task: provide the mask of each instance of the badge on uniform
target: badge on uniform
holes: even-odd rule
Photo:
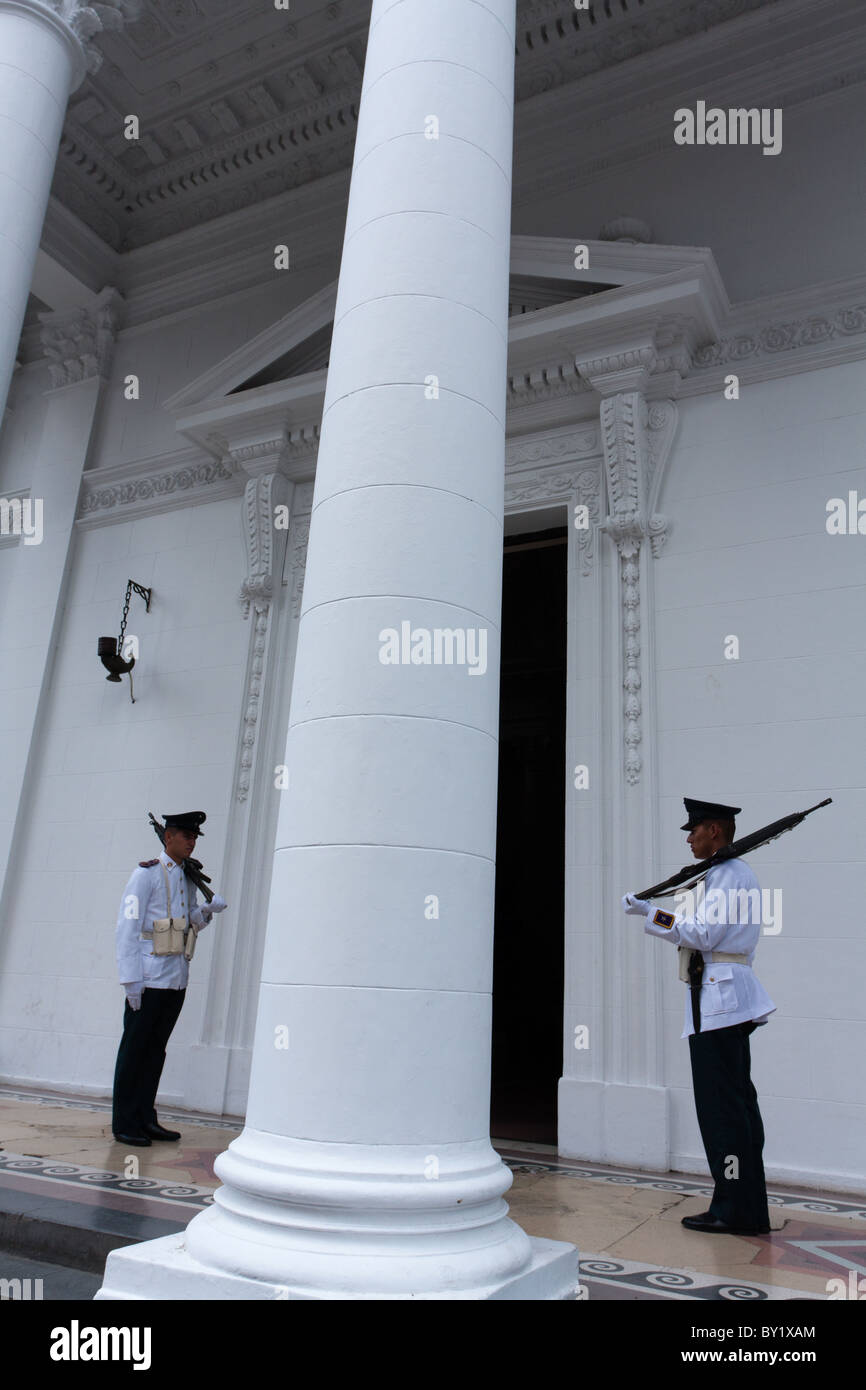
[[[652,919],[653,924],[667,929],[671,928],[675,922],[675,915],[661,910],[657,910]]]

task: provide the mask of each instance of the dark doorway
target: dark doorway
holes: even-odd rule
[[[504,552],[499,777],[494,955],[491,1129],[493,1137],[557,1143],[557,1085],[562,1071],[566,646],[567,576],[567,528],[507,537]]]

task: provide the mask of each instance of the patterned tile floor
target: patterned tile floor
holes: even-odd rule
[[[772,1187],[770,1197],[772,1233],[766,1237],[707,1237],[683,1229],[679,1218],[705,1209],[712,1193],[704,1178],[679,1174],[654,1175],[561,1158],[549,1147],[493,1140],[515,1178],[508,1197],[512,1215],[530,1235],[573,1241],[581,1252],[581,1277],[589,1300],[677,1299],[741,1301],[827,1299],[829,1279],[855,1282],[866,1277],[866,1203],[842,1194]],[[7,1222],[27,1218],[77,1229],[117,1244],[149,1238],[183,1228],[195,1213],[214,1199],[213,1160],[239,1132],[241,1126],[160,1111],[162,1123],[174,1121],[184,1134],[180,1142],[125,1152],[111,1134],[108,1104],[0,1090],[0,1211]]]

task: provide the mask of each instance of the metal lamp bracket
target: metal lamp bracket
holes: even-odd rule
[[[130,579],[127,584],[121,622],[120,634],[115,645],[112,638],[99,638],[98,654],[109,672],[108,680],[119,684],[122,674],[130,674],[130,702],[135,703],[133,690],[132,669],[135,664],[135,656],[126,661],[122,655],[129,609],[133,592],[145,601],[146,612],[149,612],[153,588],[147,588]]]

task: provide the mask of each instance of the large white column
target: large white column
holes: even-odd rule
[[[89,39],[105,25],[119,27],[125,14],[134,14],[132,0],[102,0],[98,12],[77,0],[0,0],[0,419],[5,405],[30,289],[69,95],[82,81],[86,71],[97,67],[101,57]]]
[[[327,1298],[563,1298],[577,1288],[577,1251],[559,1242],[531,1240],[506,1215],[510,1175],[489,1143],[492,951],[515,0],[374,0],[313,509],[286,760],[290,783],[281,806],[246,1129],[216,1163],[222,1186],[213,1208],[192,1220],[183,1240],[169,1238],[112,1254],[100,1297]],[[406,622],[412,630],[455,629],[487,642],[486,671],[472,676],[467,664],[381,663],[381,634]]]
[[[46,391],[41,434],[30,466],[29,493],[34,539],[19,541],[0,596],[0,666],[15,722],[4,729],[3,762],[4,775],[0,784],[0,923],[8,923],[7,906],[16,837],[29,822],[30,809],[28,793],[34,762],[44,741],[43,705],[50,686],[59,630],[65,612],[67,584],[78,496],[105,384],[110,375],[115,340],[123,312],[123,298],[109,286],[95,298],[92,308],[42,315],[42,347],[48,362],[50,389]]]

